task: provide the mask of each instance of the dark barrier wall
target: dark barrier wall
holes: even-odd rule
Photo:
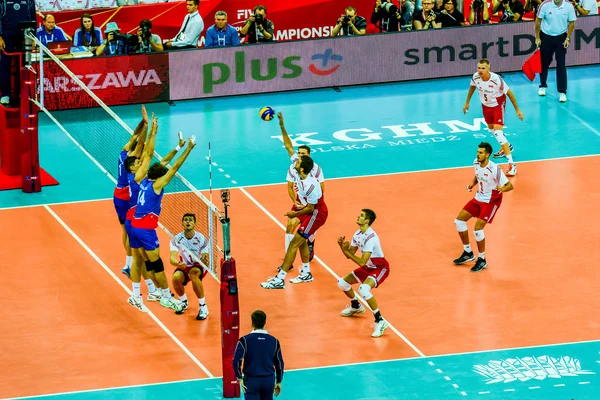
[[[169,53],[170,75],[170,98],[174,100],[301,89],[470,75],[476,71],[476,60],[486,58],[490,60],[493,70],[503,72],[520,70],[524,62],[535,49],[534,22],[412,32],[345,38],[337,38],[279,44],[268,44],[231,48]],[[568,65],[600,64],[600,15],[578,19],[567,57]]]

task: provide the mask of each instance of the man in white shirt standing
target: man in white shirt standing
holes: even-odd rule
[[[479,255],[475,264],[471,269],[471,272],[478,272],[487,267],[487,262],[485,258],[485,242],[484,229],[485,225],[492,222],[502,202],[503,193],[513,190],[513,185],[507,178],[502,169],[496,164],[489,160],[492,151],[492,147],[489,143],[481,142],[478,148],[477,157],[474,162],[475,176],[472,182],[466,186],[470,192],[476,184],[478,189],[474,198],[465,205],[455,220],[456,227],[463,244],[464,251],[460,257],[454,260],[454,264],[460,265],[475,259],[469,240],[467,221],[473,217],[477,218],[474,229]]]
[[[504,122],[504,117],[507,95],[515,109],[519,119],[523,121],[524,117],[517,104],[516,98],[508,86],[500,76],[490,71],[490,61],[483,59],[478,62],[477,66],[478,72],[473,75],[471,81],[467,97],[463,110],[465,114],[468,112],[470,100],[475,90],[478,90],[485,121],[488,127],[489,132],[493,135],[501,146],[501,150],[492,156],[495,158],[507,157],[510,166],[507,176],[515,176],[517,172],[517,167],[513,160],[512,155],[513,148],[506,138],[503,132]]]
[[[204,22],[198,11],[199,4],[199,0],[187,0],[186,3],[188,14],[185,18],[181,28],[177,35],[172,39],[165,42],[164,45],[167,49],[178,49],[197,48],[198,40],[202,31],[204,28]]]

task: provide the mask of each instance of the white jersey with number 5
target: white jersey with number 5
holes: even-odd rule
[[[362,253],[366,252],[370,252],[371,254],[370,258],[365,266],[369,268],[376,268],[376,264],[371,259],[384,259],[384,254],[381,247],[380,241],[378,236],[370,226],[363,234],[360,229],[355,232],[352,239],[351,246],[359,248]]]
[[[509,87],[497,73],[490,72],[490,78],[485,82],[476,72],[473,76],[470,85],[477,88],[482,105],[489,107],[494,107],[499,105],[498,98],[502,98],[508,93]]]
[[[483,168],[481,167],[479,162],[475,158],[474,166],[478,184],[478,190],[475,196],[475,199],[484,203],[489,203],[492,198],[497,198],[502,196],[502,193],[497,191],[497,187],[505,185],[509,181],[503,171],[498,165],[491,161]]]

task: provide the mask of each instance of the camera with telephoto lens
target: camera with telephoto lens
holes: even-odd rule
[[[121,41],[126,45],[132,47],[133,47],[137,46],[138,42],[137,35],[127,34],[122,34],[119,32],[113,32],[113,40],[117,41]]]
[[[150,41],[152,36],[150,27],[144,24],[140,25],[140,27],[142,33],[142,39],[145,41]]]
[[[264,19],[263,15],[259,13],[257,13],[254,15],[255,21],[255,23],[260,25],[261,24],[263,23]]]
[[[398,12],[398,7],[394,4],[386,0],[382,0],[380,7],[380,11],[381,10],[387,14],[396,14],[397,10]]]
[[[472,7],[475,9],[479,9],[483,8],[483,0],[474,0],[472,4]]]
[[[351,21],[352,17],[347,15],[344,15],[342,19],[342,23],[345,25],[346,25]]]

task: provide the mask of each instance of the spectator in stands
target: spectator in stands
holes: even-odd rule
[[[68,41],[67,35],[62,28],[56,26],[55,17],[51,14],[46,14],[43,19],[43,26],[37,29],[36,36],[45,46],[49,43],[56,42],[61,42]]]
[[[136,47],[135,52],[140,53],[161,52],[164,50],[162,42],[160,36],[151,32],[152,27],[152,23],[149,19],[145,19],[140,22],[137,32],[138,45]]]
[[[423,0],[422,4],[424,10],[415,12],[413,16],[413,25],[415,30],[438,29],[442,27],[442,25],[437,19],[437,15],[433,10],[434,4],[434,0]]]
[[[413,25],[412,20],[413,14],[415,13],[415,9],[417,9],[416,5],[418,5],[418,9],[422,10],[422,5],[421,0],[399,0],[400,8],[400,13],[401,17],[400,24],[401,24],[400,28],[402,31],[411,30]]]
[[[204,28],[204,22],[198,11],[199,0],[187,0],[186,3],[188,14],[185,18],[181,28],[177,35],[172,39],[165,42],[164,44],[167,49],[182,49],[197,48],[198,44],[198,40],[202,31]]]
[[[469,24],[474,25],[490,24],[490,17],[488,1],[486,0],[472,0],[468,20]]]
[[[345,14],[338,18],[336,25],[332,31],[331,36],[334,37],[339,35],[344,36],[361,35],[365,35],[366,32],[367,22],[365,18],[361,16],[357,15],[356,8],[352,6],[348,6],[345,10]]]
[[[237,30],[232,26],[227,23],[227,13],[223,11],[218,11],[215,15],[215,24],[208,28],[206,33],[205,48],[214,47],[220,47],[236,45],[240,45],[240,39]]]
[[[103,42],[103,38],[102,33],[100,28],[95,27],[92,16],[86,13],[82,15],[81,19],[80,28],[77,29],[73,35],[73,46],[77,47],[80,46],[88,47],[90,51],[95,52],[96,48]]]
[[[492,14],[496,14],[497,12],[501,12],[501,16],[499,22],[514,22],[521,21],[524,13],[524,5],[518,0],[493,0],[493,10]]]
[[[376,0],[374,10],[371,16],[371,23],[378,27],[381,32],[396,32],[400,30],[400,24],[401,16],[398,7],[389,0]]]
[[[272,42],[274,38],[274,23],[266,18],[267,10],[265,6],[261,5],[258,5],[253,8],[254,15],[250,17],[240,31],[240,37],[247,37],[247,42],[250,43]]]
[[[441,23],[443,28],[450,27],[466,26],[464,15],[455,8],[456,0],[443,0],[443,9],[437,19]]]
[[[128,52],[128,47],[126,43],[121,39],[120,30],[116,22],[109,22],[106,26],[105,33],[107,38],[96,50],[96,56],[105,55],[126,55]]]
[[[535,14],[536,16],[538,7],[542,4],[543,0],[526,0],[524,7],[525,12],[533,12],[534,16]]]
[[[598,5],[596,0],[574,0],[573,3],[577,16],[598,15]]]

